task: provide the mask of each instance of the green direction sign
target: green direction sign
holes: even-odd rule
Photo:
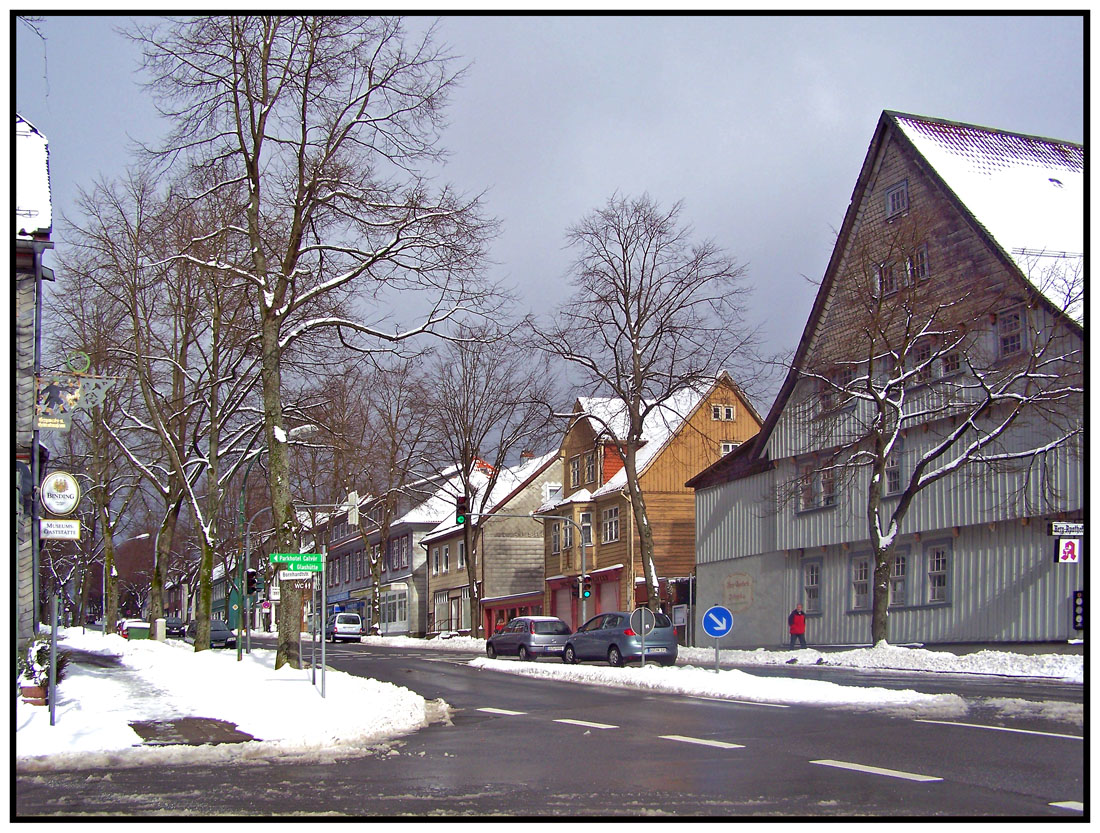
[[[269,558],[274,563],[285,564],[288,570],[303,572],[322,572],[323,557],[321,553],[276,553]]]

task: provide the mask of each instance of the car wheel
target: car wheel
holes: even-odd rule
[[[575,664],[578,662],[574,648],[571,644],[566,646],[563,652],[563,662],[567,664]]]
[[[610,666],[618,668],[624,666],[623,658],[619,649],[614,645],[609,648],[607,660]]]
[[[486,648],[486,652],[489,659],[495,659],[497,655],[496,651],[494,647],[491,643],[487,643]]]
[[[518,656],[521,661],[528,661],[532,659],[530,654],[526,647],[521,645],[518,650]]]

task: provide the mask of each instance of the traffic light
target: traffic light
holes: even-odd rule
[[[1075,630],[1084,630],[1084,591],[1078,590],[1073,592],[1073,626]]]
[[[456,498],[456,512],[455,523],[459,525],[463,525],[467,522],[468,514],[468,496],[460,496]]]
[[[582,584],[581,596],[586,599],[591,597],[592,593],[592,585],[591,576],[586,574],[582,577],[581,586]]]
[[[252,594],[256,592],[258,588],[258,575],[256,570],[251,568],[246,570],[246,591],[248,594]]]

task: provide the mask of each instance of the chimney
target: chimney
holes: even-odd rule
[[[534,458],[534,452],[530,450],[523,450],[520,455],[521,459],[529,460]]]

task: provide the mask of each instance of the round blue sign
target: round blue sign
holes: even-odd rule
[[[724,637],[732,630],[733,622],[733,615],[728,609],[722,606],[716,605],[709,608],[702,616],[702,626],[705,633],[709,636],[716,638]]]

